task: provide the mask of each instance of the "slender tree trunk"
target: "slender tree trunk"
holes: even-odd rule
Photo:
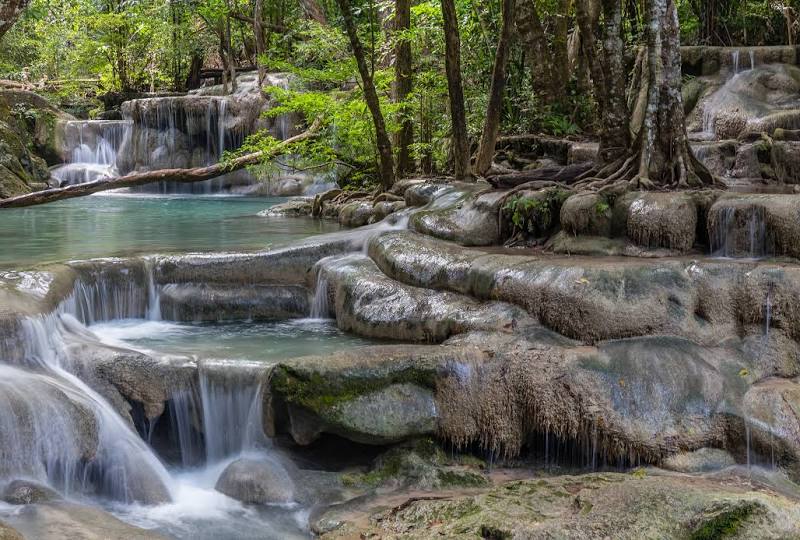
[[[510,44],[513,36],[515,0],[502,0],[502,27],[497,47],[489,98],[483,130],[475,165],[476,173],[484,176],[491,166],[495,151],[496,141],[499,131],[506,78],[506,73],[509,56]]]
[[[619,0],[602,0],[604,24],[602,48],[603,52],[602,71],[605,88],[604,93],[605,109],[602,114],[603,132],[600,151],[601,157],[605,162],[610,162],[622,156],[628,151],[630,144],[629,120],[630,116],[626,99],[626,71],[624,63],[624,45],[622,37],[622,8]]]
[[[358,35],[357,27],[353,16],[349,0],[336,0],[342,14],[345,26],[362,81],[365,99],[372,116],[376,134],[376,143],[379,155],[379,166],[382,185],[385,190],[389,190],[394,183],[394,162],[391,143],[387,131],[379,100],[373,79],[373,75],[367,64],[365,53]]]
[[[255,40],[256,56],[256,64],[258,71],[258,80],[259,88],[263,83],[266,71],[265,68],[262,64],[262,56],[265,54],[266,50],[264,39],[263,14],[263,0],[254,0],[253,20],[254,22],[253,27]]]
[[[559,0],[557,11],[553,18],[553,30],[551,53],[548,58],[552,63],[551,94],[563,99],[566,94],[567,87],[570,77],[568,55],[568,41],[570,16],[569,11],[571,0]]]
[[[235,93],[237,89],[236,72],[235,60],[233,52],[231,31],[230,0],[226,0],[226,6],[227,10],[225,20],[225,45],[228,62],[228,66],[230,73],[231,92]]]
[[[317,22],[322,25],[329,25],[323,9],[316,0],[300,0],[299,4],[308,18]]]
[[[407,100],[412,90],[412,52],[411,43],[407,36],[397,36],[397,34],[404,34],[410,29],[411,19],[411,0],[396,0],[395,9],[395,28],[396,36],[394,98],[396,103],[401,103],[400,113],[402,119],[401,128],[397,136],[397,177],[401,178],[413,168],[410,153],[410,147],[413,142],[414,133],[411,112]]]
[[[452,139],[454,162],[454,175],[456,179],[465,179],[471,177],[470,162],[470,150],[466,120],[466,116],[461,75],[460,40],[456,10],[454,0],[441,0],[441,6],[443,15],[446,53],[445,60],[452,125]]]
[[[549,106],[553,104],[559,96],[553,95],[552,91],[553,69],[553,60],[549,54],[546,35],[541,20],[535,0],[518,0],[517,7],[517,29],[524,47],[530,68],[534,92],[542,104]]]

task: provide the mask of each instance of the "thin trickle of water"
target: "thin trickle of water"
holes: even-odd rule
[[[759,258],[768,256],[766,214],[762,207],[739,207],[729,206],[719,210],[711,237],[711,252],[712,256]]]
[[[202,368],[200,374],[200,394],[202,402],[203,420],[203,429],[207,463],[215,463],[246,450],[255,448],[265,442],[261,421],[262,401],[262,387],[258,383],[238,381],[233,384],[212,377]]]
[[[320,267],[317,277],[317,281],[314,298],[311,307],[310,318],[315,319],[326,319],[330,318],[329,294],[329,285],[327,277]]]

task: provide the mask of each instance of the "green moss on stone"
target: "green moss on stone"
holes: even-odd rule
[[[705,520],[691,533],[690,540],[717,540],[731,537],[737,534],[745,523],[760,507],[759,503],[752,502],[748,502],[736,507],[724,510]]]

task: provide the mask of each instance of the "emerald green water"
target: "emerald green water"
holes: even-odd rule
[[[0,210],[0,268],[24,269],[40,264],[78,259],[141,254],[253,250],[288,244],[312,235],[339,229],[337,224],[307,218],[271,217],[257,216],[259,212],[284,201],[284,198],[253,198],[226,196],[139,196],[114,194],[85,197],[29,208]]]

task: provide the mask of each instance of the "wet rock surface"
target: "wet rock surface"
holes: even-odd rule
[[[23,480],[14,480],[7,485],[3,490],[2,499],[9,504],[18,505],[22,505],[43,503],[60,500],[61,496],[54,490],[44,485],[35,482]]]
[[[260,458],[242,458],[235,461],[228,466],[217,481],[216,486],[217,490],[235,499],[248,504],[285,504],[293,502],[295,497],[294,483],[283,465],[277,459]]]
[[[406,538],[471,536],[489,538],[614,538],[635,539],[647,537],[719,538],[723,533],[750,538],[772,538],[775,534],[790,537],[799,534],[797,516],[800,509],[795,500],[768,492],[753,491],[747,482],[724,482],[644,471],[640,474],[600,473],[576,476],[559,476],[500,483],[493,488],[469,492],[447,491],[434,495],[396,496],[367,502],[357,509],[334,510],[317,520],[314,527],[326,538],[346,538],[361,534]]]
[[[9,522],[25,537],[46,540],[60,540],[66,538],[81,540],[165,540],[165,536],[133,526],[122,521],[105,511],[95,507],[85,506],[67,502],[55,502],[57,503],[38,504],[27,506]]]

